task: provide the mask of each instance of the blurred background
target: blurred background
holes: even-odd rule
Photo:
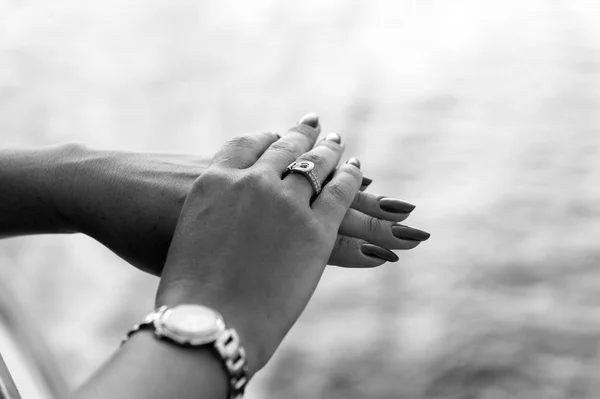
[[[283,131],[310,110],[319,113],[324,131],[339,131],[347,145],[347,154],[361,158],[365,174],[375,180],[369,190],[418,204],[408,222],[432,233],[432,238],[411,252],[398,253],[401,262],[372,270],[328,269],[313,300],[268,367],[251,384],[248,398],[434,398],[438,399],[563,398],[599,398],[600,392],[600,3],[592,0],[500,1],[462,0],[307,0],[302,2],[201,0],[55,0],[0,0],[0,146],[40,146],[75,141],[96,148],[142,151],[193,152],[209,158],[225,139],[242,133],[266,130]],[[157,279],[139,272],[89,238],[79,235],[18,238],[0,241],[0,275],[42,333],[71,388],[77,387],[116,349],[123,334],[152,308]]]

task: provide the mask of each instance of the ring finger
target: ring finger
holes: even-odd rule
[[[339,234],[362,239],[374,244],[391,249],[400,249],[405,250],[414,248],[421,242],[426,240],[431,236],[427,232],[402,224],[376,218],[367,215],[354,209],[349,209],[345,215],[339,230]]]
[[[341,139],[339,135],[335,133],[329,133],[325,139],[320,142],[311,150],[301,155],[294,161],[303,166],[303,162],[307,162],[312,163],[312,171],[301,173],[296,172],[287,174],[284,179],[284,184],[295,192],[307,198],[312,198],[320,189],[323,183],[336,167],[338,164],[344,149],[341,143]],[[307,167],[310,168],[310,163]]]

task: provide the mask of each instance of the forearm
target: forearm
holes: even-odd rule
[[[116,151],[97,150],[81,147],[70,160],[71,178],[69,185],[70,205],[59,210],[79,231],[92,237],[135,266],[156,275],[160,275],[180,211],[190,186],[204,168],[199,165],[191,165],[188,158],[178,155],[137,153]]]
[[[63,154],[69,150],[65,145],[40,149],[16,150],[0,150],[0,238],[20,235],[73,232],[74,228],[63,216],[58,210],[60,201],[65,201],[64,188],[68,178],[62,170]]]
[[[140,331],[131,338],[99,372],[95,375],[74,395],[74,399],[103,399],[108,398],[151,399],[173,398],[184,399],[200,398],[207,399],[226,399],[228,395],[228,379],[222,360],[207,347],[193,349],[180,347],[153,337],[151,331]]]
[[[79,145],[64,145],[38,150],[0,151],[0,237],[25,234],[79,232],[89,235],[135,266],[152,274],[160,275],[181,208],[192,184],[207,166],[208,161],[192,155],[160,154],[151,154],[117,151],[95,150]]]

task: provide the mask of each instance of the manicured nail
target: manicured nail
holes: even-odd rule
[[[339,134],[332,132],[333,133],[329,133],[325,138],[325,140],[336,142],[336,143],[341,144],[341,137]]]
[[[276,138],[281,139],[282,136],[280,136],[282,135],[276,132],[272,132],[278,137]]]
[[[347,164],[351,164],[360,169],[361,165],[360,161],[357,158],[353,157],[347,161]]]
[[[367,188],[373,181],[373,180],[367,177],[363,177],[362,183],[361,184],[361,188]]]
[[[425,241],[430,237],[430,233],[398,223],[391,226],[392,233],[396,238],[413,241]]]
[[[298,124],[303,124],[315,128],[317,127],[319,123],[319,119],[317,115],[316,114],[311,112],[306,115],[299,120]]]
[[[392,213],[409,213],[413,211],[416,206],[407,202],[392,198],[381,198],[379,201],[379,207],[384,211]]]
[[[380,259],[391,262],[397,262],[399,259],[397,255],[388,249],[371,244],[361,244],[361,250],[363,254]]]

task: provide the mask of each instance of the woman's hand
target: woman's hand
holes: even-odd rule
[[[59,167],[61,194],[56,202],[60,212],[69,222],[73,231],[80,231],[92,237],[138,268],[154,275],[160,275],[182,206],[194,182],[207,168],[209,161],[193,155],[159,154],[92,150],[76,145],[64,147],[60,153],[61,160]],[[420,230],[395,225],[408,217],[414,206],[402,201],[363,192],[359,192],[354,199],[352,207],[345,216],[328,263],[332,265],[347,267],[374,267],[389,261],[397,261],[397,257],[390,249],[411,249],[430,236]],[[305,120],[308,125],[314,125],[316,135],[321,130],[315,115]],[[328,141],[339,141],[339,136],[330,133]],[[364,190],[370,181],[366,178],[360,188]]]
[[[361,241],[348,236],[340,241],[338,231],[398,245],[391,237],[392,222],[371,223],[361,212],[393,216],[397,220],[403,219],[412,208],[398,201],[371,196],[356,200],[362,180],[359,161],[353,159],[335,170],[344,149],[331,135],[311,149],[319,130],[305,120],[281,138],[271,133],[250,135],[230,140],[214,158],[212,164],[193,183],[180,214],[156,296],[156,305],[201,304],[219,311],[224,317],[228,327],[236,329],[246,350],[250,376],[263,367],[302,312],[317,286],[325,266],[336,254],[351,253],[344,260],[358,259],[359,265],[367,265],[372,257],[365,255]],[[209,348],[186,349],[154,339],[148,331],[139,331],[80,392],[78,397],[91,399],[109,397],[158,398],[227,397],[228,377],[220,361]],[[289,164],[296,160],[313,162],[313,175],[283,174]],[[333,177],[313,200],[315,181],[322,183],[334,170]],[[407,230],[418,240],[426,237]],[[364,223],[377,227],[366,230]],[[348,211],[352,203],[357,209]]]
[[[247,350],[251,374],[263,366],[300,315],[315,290],[335,244],[338,230],[361,185],[362,177],[357,160],[353,159],[338,168],[331,180],[311,204],[313,188],[306,177],[294,173],[282,179],[283,171],[294,160],[313,162],[316,178],[323,182],[335,168],[342,154],[342,148],[336,141],[324,140],[312,149],[318,130],[306,125],[298,125],[280,139],[273,133],[256,134],[233,139],[215,156],[211,165],[195,182],[182,210],[161,279],[156,302],[157,306],[190,303],[204,304],[221,312],[229,326],[237,329]]]

